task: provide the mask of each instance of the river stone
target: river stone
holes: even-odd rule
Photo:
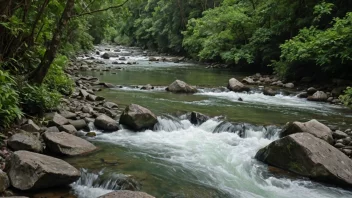
[[[55,126],[51,127],[50,127],[45,130],[45,132],[60,132],[58,128]]]
[[[31,133],[23,132],[21,133],[19,133],[15,134],[8,139],[7,143],[10,148],[15,151],[21,150],[25,150],[30,151],[41,153],[43,151],[43,147],[41,142],[38,137]]]
[[[84,100],[89,94],[86,90],[80,89],[79,90],[79,95],[83,97]]]
[[[57,113],[53,113],[52,120],[50,120],[48,125],[49,127],[51,126],[55,126],[59,127],[63,125],[65,125],[69,123],[68,120],[59,114]]]
[[[292,89],[293,87],[294,89],[294,84],[292,83],[286,83],[284,86],[284,87]]]
[[[29,119],[27,123],[27,124],[24,125],[20,128],[23,130],[29,132],[38,132],[40,131],[40,127],[33,122],[33,121]]]
[[[337,130],[332,134],[332,135],[334,139],[342,139],[347,137],[349,136],[345,133],[341,131]]]
[[[60,116],[61,114],[64,118],[68,119],[72,119],[77,117],[78,116],[74,113],[69,111],[63,110],[61,111],[60,112]]]
[[[118,108],[118,105],[116,103],[110,102],[106,102],[103,104],[103,108],[104,107],[109,109]]]
[[[245,77],[242,81],[243,83],[250,84],[255,84],[256,83],[253,79],[249,77]]]
[[[143,107],[136,104],[132,104],[126,107],[126,108],[121,115],[119,123],[131,128],[132,129],[138,131],[145,129],[151,129],[158,121],[157,122],[157,117],[149,110]]]
[[[332,132],[329,127],[328,127],[314,119],[304,123],[298,122],[288,123],[280,133],[280,137],[283,137],[296,133],[304,132],[309,133],[315,136],[316,137],[321,139],[331,144],[333,144],[334,141],[332,136]]]
[[[104,114],[101,115],[95,119],[94,124],[97,128],[103,130],[107,132],[111,132],[119,130],[119,127],[117,121],[116,121],[110,117]]]
[[[166,88],[167,91],[175,93],[196,93],[197,91],[197,89],[195,87],[191,86],[184,82],[180,80],[177,80],[175,81]]]
[[[69,123],[74,126],[76,130],[85,130],[89,129],[89,128],[85,120],[81,119],[79,120],[69,120]]]
[[[328,99],[328,95],[322,91],[319,91],[315,92],[311,97],[310,95],[307,99],[311,101],[326,101]]]
[[[237,92],[249,91],[250,89],[243,84],[241,82],[234,78],[231,78],[229,81],[227,88],[232,91]]]
[[[298,94],[297,97],[300,98],[307,98],[308,97],[308,93],[306,92],[302,92]]]
[[[10,180],[13,187],[20,190],[33,190],[49,188],[51,187],[66,186],[79,179],[80,175],[80,171],[75,168],[66,162],[62,160],[48,156],[31,152],[25,151],[16,151],[10,158],[7,164],[7,172]]]
[[[4,192],[6,189],[10,187],[10,181],[6,173],[1,170],[0,171],[0,193]]]
[[[265,87],[263,91],[263,94],[269,96],[274,96],[278,93],[277,92],[270,88]]]
[[[124,190],[120,190],[118,191],[112,192],[105,195],[98,197],[101,198],[156,198],[144,192],[130,191]]]
[[[110,59],[110,57],[109,53],[104,53],[101,57],[101,58],[106,59]]]
[[[63,132],[58,133],[54,133],[46,132],[48,133],[44,133],[43,137],[47,147],[51,152],[62,155],[73,156],[84,154],[91,152],[97,149],[94,145],[87,141],[83,139],[73,135]]]
[[[318,91],[316,88],[312,87],[311,87],[307,89],[307,93],[310,95],[312,95]]]
[[[64,125],[60,127],[59,127],[61,131],[63,131],[71,134],[75,134],[77,132],[76,128],[72,125]]]
[[[190,118],[190,122],[195,125],[200,125],[204,123],[205,122],[211,118],[201,113],[197,112],[191,112]]]
[[[276,167],[293,172],[300,175],[324,182],[326,182],[352,187],[352,160],[350,159],[343,153],[326,142],[308,133],[296,133],[275,141],[257,152],[255,158],[270,165],[276,166]]]

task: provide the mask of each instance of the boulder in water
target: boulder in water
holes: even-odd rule
[[[311,101],[326,101],[328,99],[328,95],[324,92],[322,91],[319,91],[315,92],[311,97],[310,95],[307,99]]]
[[[175,93],[196,93],[197,91],[197,89],[192,86],[191,86],[184,82],[179,80],[177,80],[175,81],[166,88],[167,91]]]
[[[101,198],[156,198],[144,192],[130,191],[124,190],[120,190],[118,191],[112,192],[105,195],[98,197]]]
[[[303,132],[312,134],[316,137],[321,139],[329,143],[329,144],[333,144],[334,139],[333,141],[332,133],[331,129],[323,124],[314,119],[304,123],[298,122],[288,123],[280,133],[280,137],[284,137],[295,133],[299,133]]]
[[[326,142],[308,133],[296,133],[275,141],[257,152],[255,158],[270,165],[293,172],[300,175],[324,182],[327,182],[344,186],[352,187],[352,160],[350,159],[343,153]]]
[[[198,112],[191,112],[190,118],[190,122],[195,125],[200,125],[204,123],[205,122],[210,119],[210,117]]]
[[[223,121],[214,129],[213,133],[229,132],[238,134],[240,137],[244,137],[245,135],[245,126],[242,124],[233,124],[229,122],[225,121]]]
[[[101,58],[106,59],[110,59],[110,57],[109,53],[104,53],[101,57]]]
[[[26,151],[17,151],[12,154],[8,162],[6,169],[10,180],[13,187],[20,190],[32,190],[43,189],[53,187],[65,186],[70,184],[80,178],[80,172],[75,168],[66,162],[62,160],[44,155]]]
[[[139,105],[135,104],[130,104],[132,105],[127,106],[120,118],[120,119],[119,123],[124,125],[134,130],[138,131],[146,129],[152,129],[154,125],[158,122],[156,116],[149,110]]]
[[[117,121],[116,121],[110,117],[104,114],[101,115],[95,119],[94,124],[97,128],[101,129],[107,132],[111,132],[119,130],[119,127]]]
[[[241,82],[234,78],[231,78],[229,81],[227,88],[232,91],[237,92],[249,91],[250,89],[243,84]]]
[[[263,94],[269,96],[274,96],[278,93],[272,89],[273,88],[265,87],[263,90]]]

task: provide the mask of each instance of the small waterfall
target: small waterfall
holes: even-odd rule
[[[161,117],[158,117],[158,122],[154,127],[154,131],[165,131],[169,132],[176,131],[182,129],[186,129],[192,126],[192,124],[187,120],[182,120],[173,116],[169,115],[165,115]]]

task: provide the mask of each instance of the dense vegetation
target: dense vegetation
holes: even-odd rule
[[[68,95],[72,92],[73,83],[66,75],[64,71],[67,61],[78,53],[92,49],[93,45],[105,42],[110,42],[128,45],[134,45],[169,53],[183,54],[198,60],[210,62],[220,62],[254,72],[261,71],[274,72],[283,78],[299,80],[303,77],[310,76],[321,81],[327,78],[342,78],[351,79],[352,51],[352,2],[341,0],[204,0],[109,0],[99,1],[95,0],[67,1],[51,0],[36,1],[12,0],[8,1],[0,0],[0,114],[1,126],[6,126],[24,113],[37,114],[56,108],[62,94]],[[351,104],[352,92],[348,89],[345,96],[341,98],[347,105]]]

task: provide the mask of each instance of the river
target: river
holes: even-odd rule
[[[142,55],[141,51],[136,48],[123,48],[121,53],[134,52],[129,61],[139,63],[134,65],[111,65],[116,58],[105,60],[105,65],[111,67],[124,67],[121,71],[108,72],[87,71],[82,74],[98,77],[102,81],[116,84],[117,88],[103,90],[98,94],[122,106],[134,103],[144,106],[158,115],[159,124],[152,130],[136,133],[124,129],[113,133],[102,133],[91,126],[93,131],[97,132],[97,137],[89,139],[101,149],[96,152],[87,156],[65,159],[71,164],[82,169],[83,176],[81,180],[72,185],[72,193],[79,198],[94,198],[118,188],[116,183],[123,174],[138,182],[139,189],[157,197],[214,197],[269,198],[276,197],[319,198],[328,197],[335,198],[352,197],[352,191],[322,184],[307,179],[276,171],[270,171],[266,165],[254,159],[256,152],[277,138],[278,132],[287,121],[307,121],[311,119],[316,119],[327,124],[341,126],[345,128],[350,127],[352,123],[352,113],[348,109],[326,103],[311,102],[295,97],[296,93],[288,90],[281,90],[282,94],[271,96],[264,96],[259,88],[253,87],[254,91],[248,94],[229,92],[225,87],[229,79],[233,77],[241,79],[247,74],[234,72],[227,69],[205,69],[203,65],[181,63],[149,62],[147,57]],[[199,93],[193,95],[168,93],[164,89],[176,79],[182,80],[199,88]],[[196,111],[215,117],[199,126],[193,125],[182,115],[191,111]],[[226,128],[217,128],[224,120],[234,122],[241,126],[245,126],[245,135],[242,139],[238,134],[229,132]],[[146,91],[140,90],[140,87],[147,84],[155,86],[154,90]],[[107,46],[97,47],[105,50]],[[244,101],[237,101],[240,96]],[[92,54],[97,59],[101,59],[96,55]],[[213,133],[216,128],[219,133]],[[118,47],[108,47],[113,49]]]

